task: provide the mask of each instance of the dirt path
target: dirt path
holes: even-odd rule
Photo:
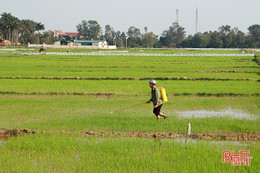
[[[0,129],[0,137],[7,137],[20,135],[29,134],[46,133],[67,134],[73,134],[87,136],[98,136],[102,137],[115,136],[136,137],[147,138],[167,138],[174,139],[181,136],[186,136],[185,134],[169,132],[157,132],[159,133],[153,132],[105,132],[83,131],[78,132],[66,131],[44,131],[40,130],[20,129]],[[189,137],[195,139],[219,140],[234,141],[260,141],[260,132],[256,133],[245,133],[227,134],[205,133],[195,133],[190,135]]]
[[[109,93],[81,93],[73,92],[75,93],[63,92],[25,92],[7,91],[0,91],[0,95],[59,95],[67,95],[86,96],[113,96],[117,95],[124,96],[132,96],[130,95],[123,94]],[[246,94],[240,93],[175,93],[171,94],[167,94],[167,96],[190,96],[209,97],[216,97],[233,96],[260,96],[260,93],[250,93]],[[131,95],[134,96],[149,96],[149,94],[134,94],[136,95]]]

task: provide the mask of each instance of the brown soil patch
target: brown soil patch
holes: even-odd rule
[[[259,66],[224,66],[222,67],[218,67],[221,68],[260,68]],[[237,62],[236,64],[238,64]]]
[[[187,135],[185,134],[170,132],[139,132],[104,132],[84,131],[78,132],[62,131],[48,132],[39,130],[21,129],[0,129],[0,137],[5,137],[21,135],[28,134],[47,133],[68,134],[77,134],[85,136],[107,137],[112,136],[118,136],[133,137],[133,138],[137,137],[144,138],[155,138],[159,139],[164,138],[174,139],[181,136],[185,137]],[[245,133],[227,134],[205,133],[196,133],[189,135],[189,137],[195,139],[212,140],[216,140],[237,141],[260,141],[260,132],[256,133]]]
[[[0,91],[0,95],[58,95],[56,96],[63,95],[68,95],[87,96],[114,96],[117,94],[113,93],[79,93],[57,92],[48,92],[44,93],[40,92],[30,92],[32,93],[22,92],[4,91]],[[260,96],[260,93],[250,93],[246,94],[240,93],[178,93],[174,94],[167,94],[167,96],[190,96],[209,97],[216,97],[233,96]],[[136,94],[133,96],[148,96],[148,94],[144,94],[140,95]],[[124,94],[119,94],[122,96],[127,96]],[[126,95],[129,96],[131,95]]]
[[[96,81],[101,80],[149,80],[153,77],[147,77],[136,79],[138,78],[132,78],[128,77],[122,78],[116,78],[111,77],[97,78],[79,77],[18,77],[8,76],[6,77],[0,77],[0,79],[35,79],[40,80],[38,79],[51,80],[92,80]],[[254,79],[241,79],[223,78],[209,78],[205,77],[199,78],[178,77],[156,77],[155,80],[182,80],[201,81],[255,81],[259,82],[260,80]]]
[[[8,137],[6,137],[0,136],[0,141],[4,141],[8,140]]]
[[[260,73],[257,71],[238,71],[234,70],[230,71],[225,70],[219,71],[203,71],[197,70],[199,71],[149,71],[149,73]]]
[[[260,141],[260,133],[246,133],[230,134],[222,134],[206,133],[198,133],[196,134],[191,134],[190,137],[196,139],[215,139],[219,140],[236,141]]]
[[[251,93],[247,94],[239,93],[181,93],[177,94],[167,94],[168,97],[168,95],[171,96],[192,96],[207,97],[217,97],[232,96],[260,96],[260,93]]]
[[[175,133],[171,132],[172,133],[160,132],[156,133],[146,132],[147,133],[141,132],[98,132],[89,131],[85,132],[82,132],[80,133],[89,136],[121,136],[132,137],[151,138],[149,137],[156,138],[167,138],[174,139],[181,136],[186,136],[186,134]],[[188,136],[194,139],[196,139],[213,140],[211,139],[218,140],[237,141],[260,141],[260,133],[247,133],[229,134],[225,134],[205,133],[198,133],[196,134],[192,134]]]
[[[77,95],[92,96],[112,96],[116,94],[114,93],[78,93],[74,92],[76,93],[60,92],[48,92],[44,93],[40,92],[33,92],[29,93],[21,92],[3,91],[0,91],[0,94],[5,95]]]
[[[14,136],[26,134],[32,134],[41,133],[45,133],[45,131],[38,130],[22,129],[0,129],[0,137],[5,137]]]

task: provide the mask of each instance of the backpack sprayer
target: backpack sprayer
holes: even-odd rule
[[[168,100],[166,95],[166,91],[165,88],[161,87],[158,87],[159,91],[160,89],[160,95],[161,93],[163,103],[167,102]]]

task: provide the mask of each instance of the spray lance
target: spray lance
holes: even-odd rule
[[[131,108],[136,107],[140,105],[146,104],[146,102],[142,103],[141,103],[127,107],[120,109],[110,112],[110,114],[111,114],[122,111],[123,110]]]

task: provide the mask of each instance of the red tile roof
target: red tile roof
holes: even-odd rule
[[[65,32],[66,37],[67,36],[72,36],[70,37],[75,36],[79,36],[79,33],[75,32]]]
[[[54,34],[54,32],[58,32],[59,37],[60,36],[64,35],[72,37],[72,36],[76,36],[74,37],[79,36],[79,33],[77,32],[64,32],[61,30],[55,30],[50,32],[49,31],[49,35],[53,36]]]
[[[66,35],[63,31],[59,30],[54,30],[58,32],[58,35]]]

